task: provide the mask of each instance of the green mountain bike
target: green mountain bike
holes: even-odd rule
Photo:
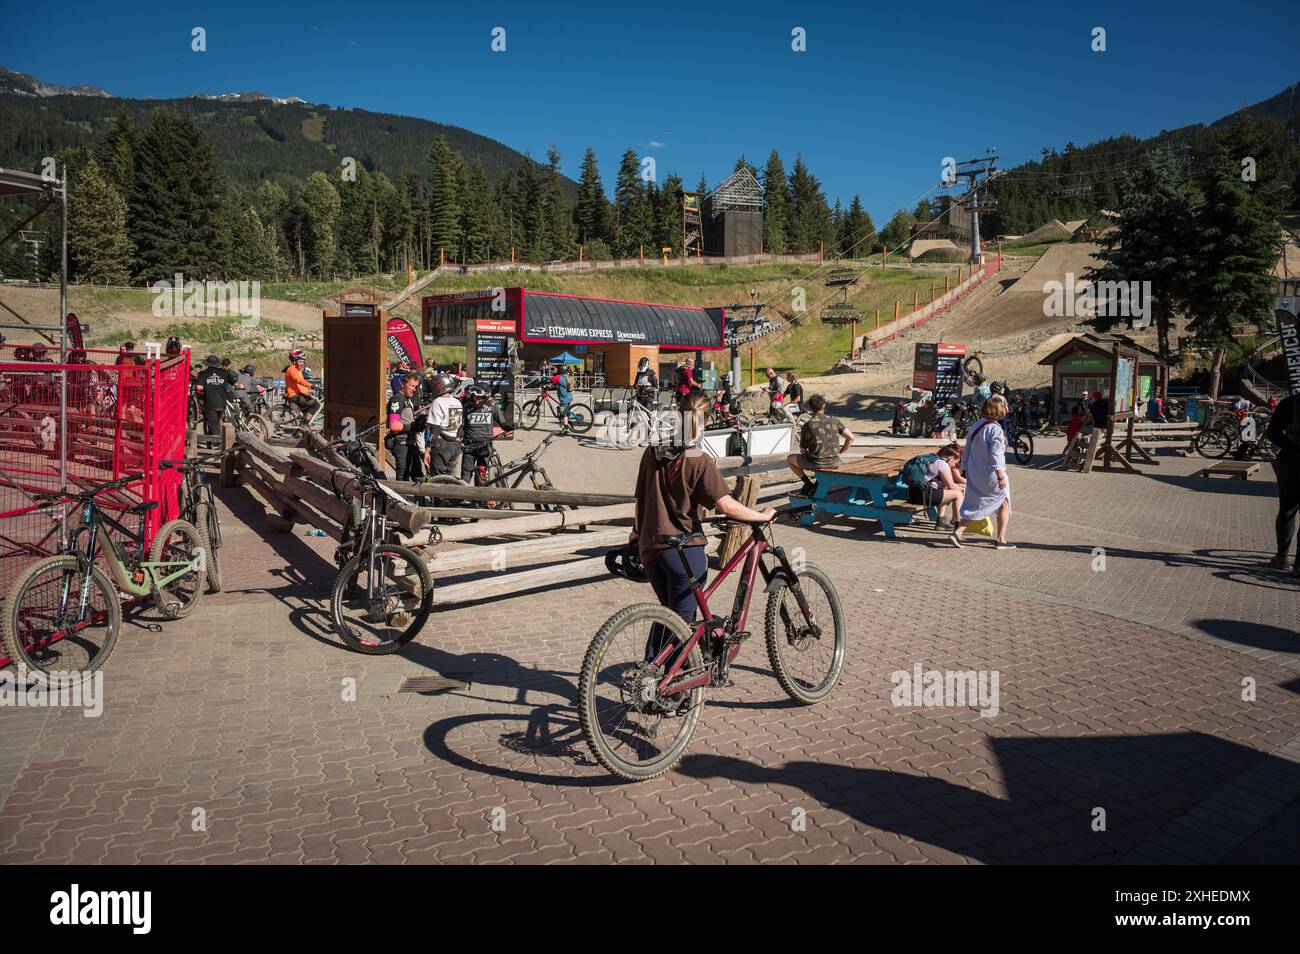
[[[174,520],[162,526],[145,558],[144,544],[147,516],[159,503],[146,502],[125,508],[125,514],[140,516],[138,530],[132,531],[105,511],[95,498],[140,480],[143,476],[135,473],[79,492],[42,495],[39,499],[55,504],[66,501],[74,502],[80,517],[60,547],[60,553],[35,563],[16,580],[0,623],[0,640],[9,659],[34,671],[90,673],[102,667],[115,645],[122,619],[121,598],[151,598],[163,617],[174,620],[191,614],[202,595],[208,551],[198,530],[186,520]],[[127,551],[108,532],[114,529],[129,540]],[[102,555],[107,572],[95,562]]]

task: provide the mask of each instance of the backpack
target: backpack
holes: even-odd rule
[[[909,488],[919,490],[925,486],[927,467],[939,457],[934,453],[925,453],[909,459],[902,468],[901,479]]]

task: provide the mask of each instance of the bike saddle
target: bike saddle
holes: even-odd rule
[[[137,514],[144,514],[150,512],[160,506],[159,502],[151,502],[146,501],[127,508],[126,513]]]

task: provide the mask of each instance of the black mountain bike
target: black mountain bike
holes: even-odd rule
[[[178,518],[186,521],[193,525],[199,533],[201,542],[208,553],[206,568],[206,579],[209,592],[221,592],[223,584],[218,552],[222,543],[219,519],[211,486],[205,480],[201,467],[206,464],[215,464],[236,448],[231,449],[220,453],[191,459],[168,460],[160,463],[160,469],[174,469],[180,471],[182,479],[178,487]]]
[[[416,551],[396,542],[396,532],[390,528],[386,516],[389,504],[405,502],[403,498],[381,484],[382,476],[369,453],[354,440],[338,448],[359,467],[339,470],[356,478],[366,490],[358,501],[354,498],[335,559],[340,568],[331,593],[331,616],[341,638],[354,651],[369,655],[392,654],[411,641],[425,625],[432,609],[433,582],[425,561]]]
[[[503,464],[494,446],[488,464],[480,467],[474,476],[476,485],[511,489],[520,487],[527,478],[535,490],[553,490],[554,486],[543,466],[538,463],[539,458],[553,442],[562,436],[563,432],[549,433],[537,447],[511,462]],[[514,509],[510,501],[488,501],[485,506],[495,509]],[[562,506],[551,504],[534,504],[536,510],[561,510]]]

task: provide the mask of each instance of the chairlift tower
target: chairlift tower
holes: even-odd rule
[[[995,147],[989,147],[985,157],[963,161],[956,164],[953,182],[942,182],[943,187],[952,188],[963,182],[966,190],[955,200],[971,214],[971,248],[970,261],[972,265],[982,264],[979,224],[979,212],[996,209],[996,199],[979,191],[990,181],[1004,173],[995,168],[997,157]]]

